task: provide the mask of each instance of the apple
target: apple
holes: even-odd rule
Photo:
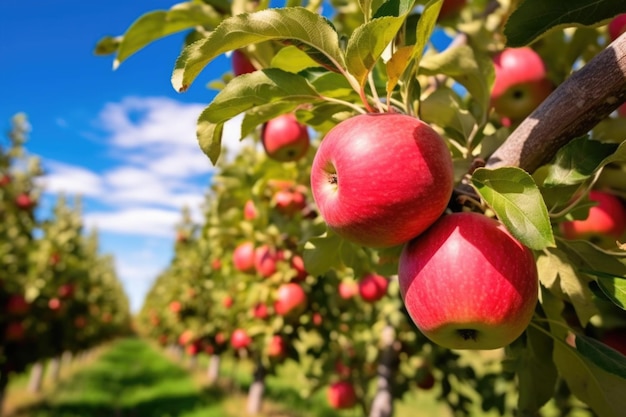
[[[254,263],[255,268],[257,273],[261,276],[265,278],[269,277],[274,274],[277,270],[277,263],[281,258],[281,253],[274,248],[267,245],[262,245],[255,250]]]
[[[50,310],[56,311],[60,309],[61,305],[61,300],[60,302],[59,298],[51,298],[48,302],[48,306]]]
[[[295,276],[291,281],[297,282],[301,282],[305,280],[309,273],[306,271],[303,258],[299,255],[293,255],[290,260],[290,264],[291,268],[295,271]]]
[[[247,200],[244,206],[243,212],[244,216],[244,219],[249,220],[253,220],[257,218],[258,216],[258,211],[253,201],[251,200]]]
[[[194,334],[192,330],[188,329],[182,332],[179,336],[178,341],[179,345],[184,346],[190,343],[194,338]]]
[[[199,347],[196,343],[192,343],[188,345],[187,345],[185,349],[186,353],[190,356],[196,356],[199,352]]]
[[[280,162],[287,162],[296,161],[305,156],[310,146],[310,140],[308,131],[306,126],[298,122],[294,114],[287,113],[270,120],[264,124],[261,135],[262,144],[268,157]]]
[[[538,273],[532,252],[510,235],[500,222],[477,213],[465,212],[445,215],[422,235],[406,244],[401,253],[398,271],[401,297],[410,316],[420,331],[433,342],[444,347],[454,349],[496,349],[508,345],[523,333],[532,318],[538,298]]]
[[[61,285],[58,289],[57,294],[62,298],[71,298],[73,295],[75,291],[75,285],[70,283],[69,283]]]
[[[279,190],[274,195],[272,199],[272,203],[276,210],[287,216],[292,216],[301,211],[306,207],[306,198],[303,192],[299,190]]]
[[[626,356],[626,328],[616,328],[605,331],[600,339],[600,341],[617,351]]]
[[[341,122],[327,133],[316,153],[311,170],[311,185],[314,199],[327,226],[343,238],[360,245],[379,248],[401,245],[426,230],[444,211],[449,201],[453,187],[453,168],[451,155],[444,141],[438,133],[425,123],[411,116],[394,113],[357,115]]]
[[[16,206],[20,209],[24,210],[28,210],[32,209],[35,205],[35,200],[32,199],[29,194],[25,193],[21,193],[16,197],[15,202]]]
[[[363,300],[371,303],[379,300],[385,296],[387,292],[389,282],[387,278],[373,273],[364,275],[358,283],[358,291]]]
[[[626,32],[626,13],[620,14],[614,17],[609,23],[607,28],[611,42],[612,41],[616,40],[622,33]]]
[[[278,288],[274,308],[275,313],[282,316],[292,315],[296,315],[303,312],[306,307],[307,300],[307,296],[301,285],[291,282],[283,284]]]
[[[436,381],[432,372],[429,366],[423,365],[418,368],[416,374],[417,383],[417,387],[423,390],[431,390],[434,386]]]
[[[57,252],[55,252],[50,255],[49,263],[51,266],[55,266],[59,264],[61,260],[61,255]]]
[[[171,303],[170,301],[169,307],[170,311],[176,314],[178,314],[182,309],[182,305],[180,301],[172,301]]]
[[[268,344],[266,352],[269,357],[274,358],[282,358],[286,356],[287,352],[287,343],[285,339],[279,335],[273,335]]]
[[[339,381],[332,384],[328,387],[327,394],[327,399],[331,407],[335,409],[346,409],[351,408],[356,405],[357,399],[356,392],[351,382],[343,380],[345,381]]]
[[[234,50],[231,57],[232,61],[233,73],[237,76],[244,74],[251,73],[256,71],[256,69],[249,59],[245,54],[245,53],[240,50]]]
[[[220,270],[222,266],[221,260],[217,258],[211,261],[211,268],[214,270]]]
[[[541,57],[531,47],[522,47],[518,48],[507,48],[496,54],[493,58],[493,62],[495,70],[495,78],[491,93],[491,104],[499,115],[510,120],[510,123],[517,123],[525,118],[553,91],[553,85],[547,77],[545,65]]]
[[[468,0],[444,0],[441,7],[438,19],[441,20],[456,16],[460,11],[466,4]]]
[[[626,103],[625,103],[618,107],[617,112],[620,117],[626,118]]]
[[[562,233],[567,239],[587,239],[596,240],[600,243],[609,243],[609,240],[614,240],[620,238],[626,231],[626,208],[620,199],[616,196],[608,192],[597,190],[591,190],[589,193],[589,199],[598,204],[589,208],[589,214],[587,218],[582,220],[563,221],[559,226]]]
[[[15,342],[23,340],[25,336],[25,330],[22,322],[17,321],[13,321],[8,323],[5,329],[5,334],[4,336],[6,341],[11,341]]]
[[[315,312],[312,316],[312,322],[314,325],[319,327],[323,322],[323,318],[321,314],[319,312]]]
[[[0,187],[4,187],[11,183],[12,180],[10,175],[6,174],[2,174],[1,176],[0,174]]]
[[[225,308],[228,309],[232,307],[233,303],[233,298],[230,296],[225,296],[223,299],[222,303]]]
[[[74,320],[74,326],[78,329],[83,329],[87,324],[87,320],[85,316],[79,315],[81,316],[77,316]]]
[[[6,303],[6,312],[10,315],[16,316],[20,316],[25,314],[29,311],[30,305],[22,294],[18,294],[11,295]]]
[[[335,371],[340,377],[345,378],[349,378],[352,372],[351,373],[351,368],[342,361],[339,359],[335,361],[334,369]]]
[[[263,303],[257,303],[253,308],[252,313],[255,318],[262,319],[262,320],[268,318],[268,312],[267,305]]]
[[[245,348],[249,346],[252,340],[244,329],[236,329],[232,334],[230,340],[231,346],[236,350]]]
[[[359,285],[355,281],[349,280],[345,280],[340,282],[338,286],[338,290],[339,296],[343,299],[349,299],[356,295],[359,291]]]
[[[236,269],[242,272],[247,273],[251,273],[255,271],[255,251],[254,242],[247,241],[239,244],[235,249],[233,253],[233,264]]]
[[[226,335],[222,332],[218,332],[215,336],[215,340],[216,344],[220,345],[224,344],[227,340],[227,339]]]

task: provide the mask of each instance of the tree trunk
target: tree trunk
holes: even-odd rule
[[[31,369],[30,373],[30,377],[28,387],[28,391],[32,393],[39,393],[41,390],[42,383],[44,371],[44,367],[43,362],[39,361],[34,363]]]
[[[210,356],[207,372],[208,384],[212,385],[216,383],[219,377],[220,361],[220,356],[215,354]]]
[[[52,358],[49,363],[49,368],[48,372],[50,381],[54,383],[58,382],[60,374],[61,360],[61,358],[57,356],[57,357]]]
[[[394,348],[395,336],[395,330],[391,325],[387,325],[383,330],[381,341],[382,348],[380,361],[377,368],[378,377],[377,382],[377,390],[370,410],[369,417],[390,417],[394,414],[393,397],[393,378],[397,364],[397,354]]]
[[[266,371],[263,365],[258,359],[254,373],[254,377],[252,385],[250,386],[248,394],[247,411],[249,415],[258,415],[261,410],[262,401],[264,392]]]

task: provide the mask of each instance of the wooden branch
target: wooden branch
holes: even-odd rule
[[[531,173],[538,168],[551,160],[559,149],[573,139],[587,133],[600,121],[605,118],[626,100],[626,33],[624,33],[583,67],[574,73],[555,90],[534,112],[525,119],[509,137],[492,155],[487,161],[486,165],[489,169],[504,166],[517,166]]]

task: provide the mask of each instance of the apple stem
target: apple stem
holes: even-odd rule
[[[477,339],[478,331],[474,329],[458,329],[457,332],[465,341],[471,340],[476,341]]]

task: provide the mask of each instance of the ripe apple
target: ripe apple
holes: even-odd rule
[[[252,340],[244,329],[236,329],[232,334],[230,340],[231,346],[236,350],[245,348],[249,346]]]
[[[280,162],[289,162],[298,160],[304,156],[308,150],[310,145],[310,140],[307,128],[306,126],[298,122],[294,114],[287,113],[270,120],[264,124],[261,135],[262,144],[268,157]]]
[[[2,187],[6,186],[11,183],[11,176],[7,174],[4,174],[0,175],[0,187]]]
[[[254,262],[254,266],[257,273],[261,276],[265,278],[269,277],[274,274],[277,270],[277,263],[281,258],[281,253],[274,248],[267,245],[262,245],[255,250]]]
[[[345,280],[340,282],[338,286],[338,290],[339,296],[343,299],[349,299],[356,295],[359,291],[359,285],[354,281],[349,280]]]
[[[30,305],[22,294],[12,294],[6,303],[6,312],[10,315],[16,316],[20,316],[25,314],[30,310]]]
[[[234,50],[231,57],[232,61],[233,73],[237,76],[244,74],[251,73],[256,71],[256,69],[247,56],[240,50]]]
[[[211,261],[211,268],[214,270],[220,270],[222,266],[221,260],[217,258]]]
[[[541,57],[531,47],[522,47],[518,48],[506,48],[493,57],[495,72],[495,79],[491,93],[491,103],[497,113],[515,123],[524,119],[551,93],[553,86],[547,76],[545,65]]]
[[[251,273],[255,271],[255,250],[254,243],[249,241],[245,241],[247,242],[240,243],[235,249],[233,253],[233,264],[236,269],[242,272],[247,273]]]
[[[13,321],[8,323],[5,329],[5,333],[4,337],[6,341],[11,341],[15,342],[23,340],[25,336],[25,330],[22,322],[18,321]]]
[[[287,343],[285,339],[279,335],[273,335],[268,344],[266,352],[269,357],[274,358],[282,358],[286,356],[287,352]]]
[[[426,230],[444,211],[449,201],[453,187],[453,169],[451,155],[443,139],[430,126],[411,116],[394,113],[357,115],[341,122],[327,133],[316,153],[311,170],[311,185],[314,198],[321,215],[329,227],[345,239],[364,246],[375,247],[390,247],[404,243]]]
[[[261,320],[268,318],[268,312],[267,305],[263,303],[257,303],[253,308],[253,316],[256,318],[263,319]]]
[[[61,255],[57,252],[53,252],[50,256],[49,263],[51,266],[55,266],[58,265],[61,260]]]
[[[460,11],[466,4],[468,0],[444,0],[441,7],[438,19],[441,20],[456,16]]]
[[[303,192],[299,190],[279,190],[274,195],[272,199],[273,206],[281,213],[287,216],[292,216],[301,211],[306,207],[306,198]]]
[[[309,273],[306,271],[303,258],[299,255],[293,255],[290,260],[290,264],[292,269],[294,270],[296,274],[292,281],[296,282],[300,282],[305,280]]]
[[[48,302],[48,306],[50,310],[56,311],[60,309],[61,305],[61,300],[60,302],[59,298],[51,298]]]
[[[258,216],[258,211],[253,201],[251,200],[247,200],[244,206],[243,212],[244,216],[244,219],[249,220],[253,220],[257,218]]]
[[[182,305],[180,301],[172,301],[171,303],[170,301],[169,307],[170,311],[176,314],[177,314],[181,311],[182,307]]]
[[[227,339],[226,335],[222,332],[218,332],[215,336],[215,340],[216,344],[220,345],[224,344],[227,340]]]
[[[227,309],[231,308],[233,304],[233,298],[230,296],[225,296],[222,302],[224,307]]]
[[[87,320],[85,316],[79,315],[81,316],[77,316],[74,320],[74,326],[78,329],[83,329],[87,324]]]
[[[291,282],[283,284],[278,288],[274,308],[275,313],[282,316],[292,315],[296,315],[303,312],[306,307],[307,300],[307,296],[301,285]]]
[[[57,291],[59,297],[64,298],[71,298],[73,295],[75,291],[75,285],[70,283],[68,283],[60,286]]]
[[[194,338],[194,334],[192,330],[188,329],[182,332],[179,336],[178,341],[179,345],[184,346],[190,343]]]
[[[512,237],[499,222],[480,214],[467,212],[445,215],[422,235],[406,244],[401,254],[398,272],[401,295],[408,312],[415,324],[425,336],[441,346],[453,349],[495,349],[508,345],[523,333],[532,318],[538,298],[538,274],[532,252]]]
[[[603,343],[612,348],[616,350],[626,356],[626,328],[616,328],[605,331],[600,339]]]
[[[620,14],[616,16],[609,22],[608,27],[608,31],[611,42],[612,41],[616,40],[622,33],[626,32],[626,13]]]
[[[32,209],[35,205],[35,200],[33,200],[29,194],[25,193],[21,193],[16,197],[15,202],[16,206],[20,209],[24,210],[28,210]]]
[[[358,291],[364,301],[372,303],[379,300],[385,296],[387,292],[389,282],[387,278],[373,273],[364,275],[358,283]]]
[[[352,384],[348,381],[339,381],[329,385],[327,392],[327,398],[331,407],[335,409],[346,409],[351,408],[357,403],[357,398],[355,390]]]
[[[561,231],[566,238],[571,239],[588,239],[595,240],[602,244],[610,244],[611,239],[614,246],[614,241],[622,236],[626,231],[626,208],[618,197],[608,192],[597,190],[591,190],[589,193],[589,199],[597,204],[589,209],[589,214],[587,218],[583,220],[575,220],[562,222],[559,226]]]
[[[186,353],[190,356],[195,356],[199,353],[200,347],[197,341],[186,346],[185,351],[186,349]]]
[[[312,316],[312,322],[314,325],[319,327],[323,322],[323,318],[321,314],[319,312],[315,312]]]

